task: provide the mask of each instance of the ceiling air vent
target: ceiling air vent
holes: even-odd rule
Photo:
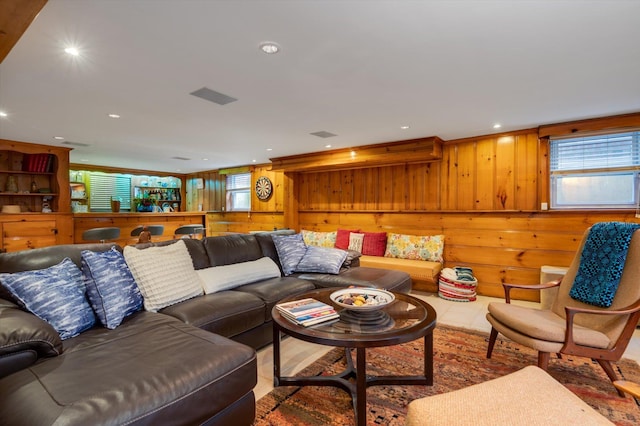
[[[338,135],[325,131],[317,131],[319,132],[314,132],[309,134],[322,138],[328,138],[337,136]]]
[[[67,141],[65,141],[61,144],[67,145],[79,147],[88,147],[91,145],[89,144],[77,142]]]
[[[192,95],[206,100],[220,105],[225,105],[232,102],[237,101],[237,99],[221,93],[215,91],[205,87],[190,93]]]
[[[183,157],[177,156],[175,156],[170,158],[180,160],[186,161],[190,161],[192,159],[190,158]]]

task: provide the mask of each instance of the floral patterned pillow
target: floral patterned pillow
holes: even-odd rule
[[[320,232],[304,230],[301,230],[302,237],[306,245],[310,245],[324,247],[329,247],[333,248],[335,245],[337,232]]]
[[[424,236],[411,235],[388,233],[387,245],[384,256],[386,257],[443,262],[444,235]]]

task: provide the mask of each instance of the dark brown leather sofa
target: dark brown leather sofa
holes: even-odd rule
[[[129,316],[114,331],[97,326],[63,342],[48,324],[13,303],[9,294],[0,287],[0,423],[8,425],[118,425],[125,424],[148,425],[164,424],[250,425],[255,418],[255,400],[253,389],[257,381],[256,350],[272,341],[270,309],[282,298],[321,286],[334,287],[353,285],[373,286],[406,293],[412,288],[409,276],[403,272],[359,267],[356,258],[349,268],[343,268],[339,275],[311,274],[267,279],[228,290],[187,300],[163,309],[157,313],[141,311]],[[249,261],[268,256],[280,265],[270,234],[238,234],[199,240],[185,240],[196,269]],[[79,265],[81,250],[101,251],[110,249],[111,245],[86,244],[58,246],[0,255],[0,272],[14,272],[46,268],[68,257]]]

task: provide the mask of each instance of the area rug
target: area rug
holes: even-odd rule
[[[488,334],[438,325],[434,331],[434,386],[372,386],[367,389],[367,425],[404,425],[408,403],[415,399],[459,389],[505,375],[537,362],[537,352],[499,336],[491,359],[486,359]],[[314,386],[298,387],[278,387],[257,402],[255,426],[276,425],[354,425],[354,416],[350,396],[339,388]],[[632,397],[621,398],[599,365],[585,358],[563,356],[561,360],[552,356],[548,372],[557,380],[606,417],[617,425],[630,426],[640,424],[640,404]],[[375,375],[414,374],[421,372],[422,354],[422,340],[401,345],[367,350],[367,373]],[[337,374],[345,368],[344,349],[335,348],[300,373],[307,376]],[[640,383],[640,368],[634,360],[622,359],[615,367],[619,377]],[[469,401],[469,412],[473,414],[473,402]]]

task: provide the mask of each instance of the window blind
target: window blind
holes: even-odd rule
[[[550,140],[550,168],[551,172],[568,171],[574,170],[623,169],[637,168],[640,164],[640,130],[632,132],[586,136],[582,137]]]
[[[227,175],[226,180],[226,189],[228,190],[249,189],[251,186],[251,173],[245,173],[239,174]]]
[[[111,197],[121,197],[121,210],[131,210],[131,177],[110,175],[99,173],[91,173],[90,178],[90,211],[101,212],[111,211]]]

